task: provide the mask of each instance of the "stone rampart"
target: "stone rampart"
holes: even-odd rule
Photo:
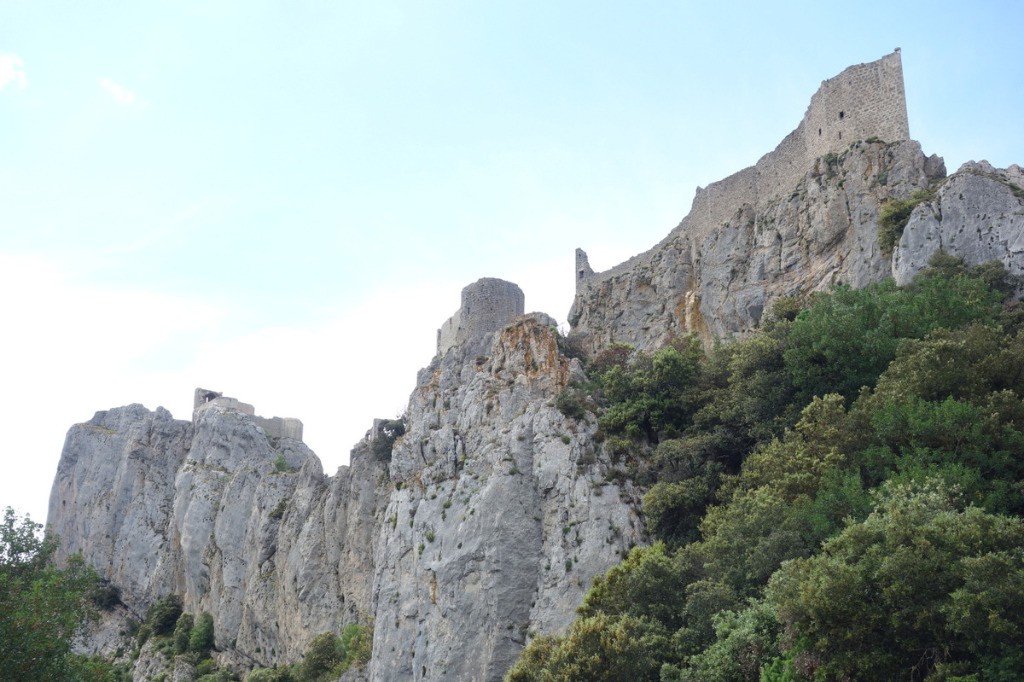
[[[442,326],[438,331],[437,352],[442,355],[455,346],[471,340],[475,340],[490,332],[500,329],[524,312],[525,297],[522,291],[516,284],[496,278],[483,278],[464,288],[461,293],[461,307]]]
[[[303,424],[300,419],[275,417],[266,418],[255,415],[254,406],[234,398],[224,396],[223,393],[201,388],[196,388],[194,394],[194,405],[193,420],[201,412],[207,409],[214,408],[233,411],[252,417],[254,422],[263,429],[268,436],[275,438],[288,438],[301,441],[303,434]]]
[[[677,228],[691,234],[714,231],[730,220],[744,205],[757,206],[790,193],[818,158],[847,149],[853,142],[876,137],[888,143],[910,139],[900,50],[898,49],[876,61],[852,66],[832,78],[824,81],[813,96],[801,122],[774,150],[761,157],[756,164],[703,188],[698,188],[690,211]],[[588,284],[603,281],[632,270],[660,248],[660,244],[649,251],[601,273],[592,273],[582,252],[577,253],[576,281],[578,294]]]

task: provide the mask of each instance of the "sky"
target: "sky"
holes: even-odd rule
[[[377,417],[395,418],[404,408],[418,371],[434,356],[437,327],[458,308],[461,287],[484,276],[512,280],[524,288],[527,310],[544,310],[564,324],[573,296],[574,248],[583,247],[599,272],[655,244],[688,212],[695,190],[752,164],[796,127],[820,81],[901,48],[912,137],[954,169],[967,160],[1024,164],[1024,64],[1019,51],[1024,5],[1018,2],[550,2],[180,0],[172,2],[0,0],[0,411],[6,423],[0,501],[42,523],[65,433],[100,410],[137,402],[190,420],[194,387],[203,386],[255,405],[257,415],[300,418],[309,444],[331,475]]]

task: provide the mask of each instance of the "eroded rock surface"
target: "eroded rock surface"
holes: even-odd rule
[[[352,464],[362,475],[354,478],[347,466],[331,479],[324,476],[318,458],[300,441],[269,438],[251,416],[227,409],[210,408],[197,413],[195,423],[175,420],[162,408],[152,412],[134,405],[98,413],[93,419],[70,429],[51,494],[49,522],[62,539],[62,555],[79,552],[119,589],[126,605],[139,616],[160,597],[173,593],[182,596],[186,612],[213,614],[217,646],[241,657],[241,663],[266,665],[298,659],[313,636],[368,617],[371,600],[372,548],[375,526],[386,497],[386,471],[370,457],[365,442],[353,449]]]
[[[495,335],[489,356],[466,357],[464,348],[453,349],[423,372],[408,409],[409,432],[394,448],[390,471],[394,487],[376,552],[374,655],[370,665],[371,679],[499,680],[512,664],[530,633],[551,633],[569,624],[592,578],[611,567],[631,545],[642,540],[637,491],[605,481],[609,465],[593,438],[597,421],[568,419],[553,406],[553,398],[579,367],[558,353],[555,334],[545,319],[526,315]]]

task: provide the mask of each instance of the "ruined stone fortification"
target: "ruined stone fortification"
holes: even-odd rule
[[[483,278],[464,288],[461,293],[461,306],[449,319],[444,322],[437,335],[437,353],[443,355],[454,346],[468,342],[479,341],[488,333],[496,331],[524,313],[525,298],[523,292],[516,284],[495,278]]]
[[[690,211],[679,227],[691,232],[702,232],[714,229],[727,222],[738,207],[766,202],[790,192],[819,157],[843,151],[856,141],[876,138],[886,142],[895,142],[910,139],[900,49],[874,62],[851,66],[835,77],[825,80],[813,96],[801,122],[774,150],[761,157],[756,164],[703,188],[698,187]],[[642,254],[602,273],[593,273],[584,251],[577,250],[577,291],[626,271],[651,253]]]
[[[224,396],[222,393],[201,388],[196,388],[194,392],[193,419],[202,411],[209,409],[229,410],[249,416],[270,438],[288,438],[301,441],[303,434],[303,423],[298,418],[291,418],[273,417],[267,418],[256,415],[253,405],[239,401],[238,399]]]
[[[657,246],[607,271],[594,273],[583,250],[576,251],[576,295],[568,320],[584,347],[593,352],[615,341],[653,349],[676,334],[697,333],[709,344],[754,329],[775,298],[826,289],[839,282],[861,287],[894,274],[892,257],[880,249],[876,232],[879,207],[888,200],[906,198],[917,190],[932,188],[946,177],[941,157],[926,157],[909,135],[899,50],[877,61],[851,67],[820,85],[798,127],[754,165],[697,191],[690,212]]]

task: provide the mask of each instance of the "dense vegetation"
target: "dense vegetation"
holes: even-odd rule
[[[594,581],[576,620],[564,635],[534,637],[507,678],[510,682],[588,680],[740,681],[851,680],[1024,680],[1024,362],[1024,328],[1017,305],[1006,296],[1016,285],[997,264],[970,269],[942,253],[909,287],[883,283],[857,291],[842,287],[804,302],[781,300],[759,333],[704,354],[693,339],[680,339],[649,355],[616,345],[588,362],[589,383],[568,388],[556,403],[568,417],[596,411],[606,446],[620,458],[627,475],[649,488],[642,504],[653,545],[632,550],[622,563]]]
[[[117,590],[105,582],[76,555],[62,569],[52,562],[58,539],[41,533],[41,526],[7,508],[0,523],[0,681],[35,682],[124,682],[131,679],[130,668],[148,642],[152,650],[166,659],[169,670],[174,659],[182,658],[193,667],[196,682],[229,682],[240,677],[219,667],[211,655],[215,648],[214,618],[206,611],[195,615],[184,611],[181,598],[172,594],[156,601],[141,620],[135,623],[132,651],[118,653],[116,662],[73,654],[73,640],[98,616],[99,610],[112,608],[120,602]],[[324,633],[312,640],[302,661],[292,665],[252,671],[245,679],[255,682],[321,682],[334,679],[354,665],[364,665],[369,659],[372,643],[372,627],[349,624],[340,635]],[[171,677],[167,672],[155,675],[154,682],[165,682]]]
[[[109,598],[110,593],[103,588],[97,576],[78,556],[72,557],[65,568],[57,568],[51,560],[57,545],[54,537],[41,535],[41,526],[26,517],[19,519],[12,508],[7,507],[0,523],[0,679],[24,682],[60,680],[102,680],[111,667],[102,662],[75,655],[71,646],[74,638],[96,614],[95,602]]]

